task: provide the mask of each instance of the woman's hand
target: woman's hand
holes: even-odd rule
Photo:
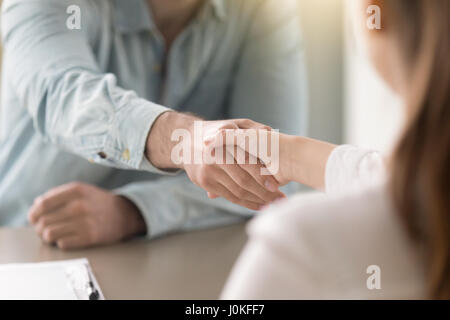
[[[306,185],[319,190],[324,189],[326,164],[329,156],[336,145],[325,142],[304,137],[300,137],[282,134],[274,130],[259,130],[257,135],[254,134],[254,129],[228,129],[226,128],[219,131],[214,137],[210,137],[206,142],[209,148],[221,148],[225,146],[238,148],[247,153],[252,157],[259,159],[265,166],[269,174],[273,175],[280,185],[293,181]],[[245,139],[245,137],[257,137],[250,145]],[[258,172],[248,172],[257,180]],[[234,135],[235,139],[226,139],[227,134],[229,136]]]

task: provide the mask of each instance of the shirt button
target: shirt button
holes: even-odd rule
[[[130,154],[129,149],[125,149],[122,154],[122,156],[124,159],[128,161],[129,159],[130,161]]]
[[[101,159],[106,159],[107,157],[107,155],[103,152],[99,152],[98,155]]]

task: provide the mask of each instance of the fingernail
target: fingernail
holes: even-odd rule
[[[268,190],[272,192],[276,192],[278,190],[278,186],[270,180],[266,180],[265,182],[265,186]]]

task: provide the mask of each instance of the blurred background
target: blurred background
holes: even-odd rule
[[[310,113],[309,126],[309,133],[311,137],[337,143],[348,143],[379,150],[385,153],[391,149],[397,135],[402,119],[401,110],[398,99],[385,85],[371,67],[366,56],[358,49],[357,42],[350,22],[353,18],[350,8],[356,0],[298,0],[306,49],[309,84]],[[382,116],[389,114],[388,121]]]
[[[298,0],[303,27],[309,75],[310,105],[310,128],[309,133],[312,137],[336,143],[349,143],[363,147],[375,149],[385,153],[390,151],[399,131],[402,120],[400,101],[378,76],[370,64],[366,55],[358,48],[356,36],[351,23],[354,18],[352,8],[358,0]],[[386,121],[386,114],[390,115]]]

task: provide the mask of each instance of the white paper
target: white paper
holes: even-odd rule
[[[87,268],[94,284],[100,295],[100,299],[105,299],[91,270],[87,259],[78,259],[76,260],[67,260],[51,262],[15,264],[10,264],[0,265],[0,300],[79,300],[88,298],[83,290],[76,289],[84,286],[77,285],[74,280],[68,276],[68,270],[72,270],[75,268]]]

